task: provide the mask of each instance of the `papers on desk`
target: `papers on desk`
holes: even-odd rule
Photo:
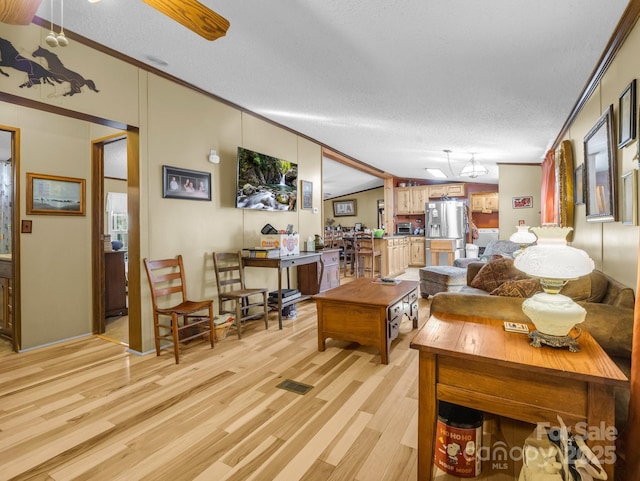
[[[280,248],[265,248],[257,247],[255,248],[247,248],[242,250],[248,251],[250,258],[280,258]]]
[[[524,333],[528,333],[529,329],[527,325],[522,323],[517,323],[509,321],[505,321],[504,323],[504,327],[505,331],[510,332]]]
[[[398,285],[401,281],[400,279],[388,278],[385,277],[381,278],[377,278],[372,281],[372,283],[376,284],[387,285]]]

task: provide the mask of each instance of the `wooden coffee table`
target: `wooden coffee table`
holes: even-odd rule
[[[318,351],[325,351],[325,340],[329,338],[353,341],[365,345],[375,346],[380,350],[381,364],[388,364],[390,344],[398,335],[400,323],[405,314],[412,320],[414,329],[418,328],[418,281],[401,281],[397,284],[379,284],[368,278],[361,278],[314,296],[317,305],[318,339]]]
[[[626,386],[627,378],[588,332],[583,331],[579,339],[580,352],[569,352],[567,348],[532,347],[526,334],[505,332],[502,320],[447,314],[440,314],[430,318],[412,341],[411,348],[419,350],[418,477],[420,481],[432,480],[438,401],[441,400],[533,424],[544,422],[557,426],[558,414],[570,428],[577,423],[585,423],[590,436],[588,443],[598,453],[604,453],[601,460],[610,480],[614,478],[612,456],[615,452],[614,437],[610,434],[614,426],[614,388]]]

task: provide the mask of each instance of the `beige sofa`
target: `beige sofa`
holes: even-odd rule
[[[632,289],[607,276],[599,270],[594,270],[589,276],[567,283],[561,293],[570,297],[586,309],[586,320],[579,326],[591,334],[628,377],[630,373],[632,345],[633,319],[635,296]],[[485,263],[475,262],[467,266],[467,285],[457,292],[441,292],[433,296],[430,308],[431,315],[443,312],[507,320],[517,322],[530,322],[522,310],[523,297],[512,297],[492,295],[486,290],[471,286],[476,277]],[[625,425],[628,414],[629,389],[616,391],[616,423],[619,428]]]

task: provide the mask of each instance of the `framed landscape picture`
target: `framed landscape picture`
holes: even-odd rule
[[[85,179],[32,173],[27,173],[26,214],[31,215],[37,214],[50,215],[85,215],[85,207],[86,183]]]

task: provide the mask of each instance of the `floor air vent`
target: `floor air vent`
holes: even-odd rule
[[[308,385],[288,379],[279,384],[277,387],[283,389],[300,394],[306,394],[309,390],[313,388],[313,386]]]

